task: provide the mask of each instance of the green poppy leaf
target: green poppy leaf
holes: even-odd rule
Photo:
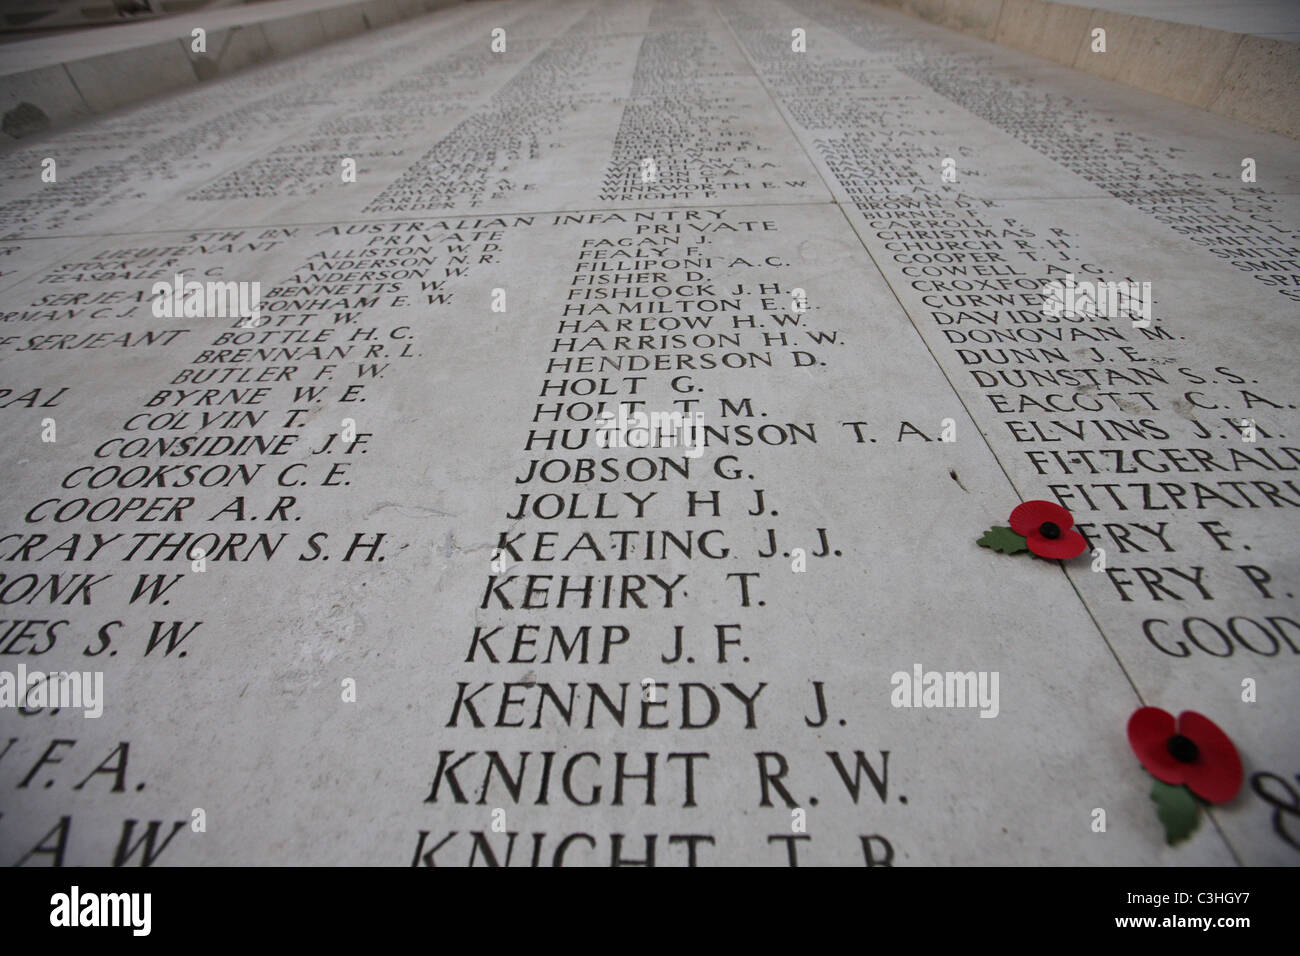
[[[1165,827],[1167,842],[1172,845],[1189,837],[1199,823],[1199,809],[1196,801],[1192,794],[1185,786],[1167,784],[1156,779],[1150,797],[1157,805],[1159,818]]]
[[[1027,550],[1026,539],[1018,534],[1008,527],[995,526],[984,533],[982,537],[978,539],[977,544],[1000,552],[1010,554]]]

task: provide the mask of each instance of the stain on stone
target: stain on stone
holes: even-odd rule
[[[51,124],[49,117],[38,107],[33,104],[24,101],[5,113],[0,124],[0,129],[6,134],[16,138],[21,138],[48,129]]]
[[[206,55],[198,55],[192,57],[192,65],[198,80],[202,82],[209,80],[216,76],[219,72],[219,67],[217,61],[210,56]]]

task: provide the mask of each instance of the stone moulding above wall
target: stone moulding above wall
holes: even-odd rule
[[[463,0],[291,0],[214,10],[206,16],[186,15],[112,28],[106,31],[87,31],[0,46],[0,142],[16,140],[229,74],[247,66],[294,54],[430,12]],[[207,54],[196,54],[190,51],[190,31],[197,25],[207,29]]]
[[[1300,138],[1300,46],[1280,39],[1238,33],[1044,0],[867,0],[879,6],[894,9],[946,27],[1151,92],[1293,138]],[[1090,48],[1093,29],[1106,30],[1107,52],[1094,54]]]

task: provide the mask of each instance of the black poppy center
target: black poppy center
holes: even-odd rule
[[[1044,522],[1040,527],[1040,532],[1041,536],[1050,540],[1054,540],[1060,538],[1062,532],[1060,527],[1055,522]]]
[[[1194,763],[1199,755],[1199,749],[1193,741],[1182,735],[1174,735],[1168,740],[1167,747],[1170,754],[1177,760],[1184,763]]]

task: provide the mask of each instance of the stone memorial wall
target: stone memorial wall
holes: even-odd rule
[[[10,148],[0,156],[0,429],[6,449],[0,517],[0,671],[100,674],[99,703],[73,708],[56,699],[0,708],[0,861],[10,864],[638,865],[1295,864],[1300,858],[1296,675],[1300,674],[1300,398],[1295,371],[1300,276],[1300,148],[1287,139],[850,0],[561,0],[461,5]],[[1205,713],[1235,741],[1246,770],[1240,795],[1170,846],[1124,727],[1138,706]],[[1064,564],[980,548],[975,539],[1031,498],[1069,508],[1089,550]],[[1150,294],[1133,314],[1052,314],[1044,287],[1128,282]],[[210,308],[227,282],[250,295],[239,310]],[[676,441],[648,442],[646,421],[675,428]]]

